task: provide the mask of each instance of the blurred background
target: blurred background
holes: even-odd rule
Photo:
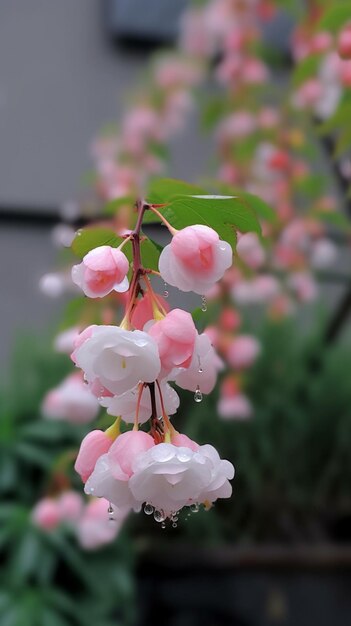
[[[300,2],[257,0],[118,0],[61,2],[5,0],[0,7],[0,226],[1,325],[0,512],[0,626],[147,625],[159,620],[172,626],[287,625],[347,626],[351,621],[351,603],[348,591],[351,577],[351,453],[350,323],[351,302],[350,247],[350,116],[351,58],[340,49],[340,34],[350,21],[348,2]],[[178,178],[227,195],[239,188],[263,199],[255,204],[264,237],[240,235],[235,265],[201,311],[201,299],[169,289],[170,304],[195,309],[198,327],[207,331],[226,365],[214,392],[198,404],[191,393],[181,390],[182,410],[178,425],[201,444],[209,441],[236,466],[232,498],[207,511],[197,511],[165,530],[143,513],[106,527],[107,505],[83,499],[83,489],[72,468],[76,452],[93,419],[102,427],[110,424],[96,405],[64,386],[72,372],[65,333],[80,325],[85,303],[71,284],[68,271],[75,259],[67,249],[79,227],[116,218],[119,227],[129,225],[132,197],[161,175]],[[168,237],[158,223],[146,226],[146,233],[163,246]],[[59,407],[47,401],[50,390],[59,390]],[[108,301],[118,310],[122,302]]]

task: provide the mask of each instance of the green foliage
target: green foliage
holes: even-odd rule
[[[94,227],[84,229],[80,229],[77,233],[72,245],[72,250],[78,257],[82,258],[91,250],[99,246],[107,245],[113,247],[118,247],[123,242],[122,238],[117,236],[113,230],[105,228]]]
[[[337,34],[342,27],[348,22],[350,21],[351,15],[350,5],[349,0],[336,0],[338,1],[333,1],[333,5],[324,13],[322,18],[317,22],[316,27],[316,32],[320,32],[325,30],[330,32],[333,34]]]
[[[81,549],[69,527],[61,527],[49,533],[42,532],[31,523],[30,512],[34,505],[45,493],[53,470],[61,465],[64,456],[77,449],[87,429],[62,422],[46,421],[40,418],[40,404],[46,391],[60,382],[70,367],[67,357],[53,354],[48,347],[48,341],[39,342],[28,338],[23,340],[15,356],[10,379],[6,389],[0,393],[1,408],[0,423],[0,556],[1,563],[0,582],[0,624],[7,626],[81,626],[91,623],[101,626],[126,626],[133,623],[133,588],[131,571],[132,553],[124,530],[120,538],[103,549],[88,553]],[[81,485],[72,472],[72,479],[81,490]]]
[[[238,191],[238,195],[210,195],[199,187],[180,181],[169,179],[162,179],[152,182],[147,197],[148,202],[156,204],[164,203],[167,205],[162,208],[162,213],[167,221],[175,228],[180,229],[195,224],[204,224],[216,230],[221,238],[228,242],[235,251],[236,243],[236,231],[247,232],[252,231],[260,233],[261,231],[254,207],[254,202],[249,200],[255,197]]]

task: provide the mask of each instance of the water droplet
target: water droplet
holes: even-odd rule
[[[154,509],[152,505],[148,503],[146,503],[144,507],[144,513],[147,515],[151,515],[154,511]]]
[[[201,309],[204,312],[208,311],[207,310],[207,303],[206,296],[202,296],[201,299],[202,304]]]
[[[173,528],[177,528],[177,523],[175,522],[173,522],[172,525]]]
[[[169,292],[167,288],[167,283],[164,283],[164,298],[168,298],[169,294]]]
[[[203,369],[201,363],[200,357],[201,356],[197,355],[198,363],[198,372],[201,373],[203,372]]]
[[[166,518],[166,517],[163,511],[161,510],[155,510],[154,514],[154,518],[156,522],[164,522]]]
[[[176,516],[175,515],[172,519],[173,522],[177,522],[178,521],[178,517]]]
[[[195,402],[200,403],[202,401],[203,397],[202,392],[200,390],[199,386],[197,386],[196,389],[194,396],[194,398]]]
[[[161,527],[163,529],[167,528],[166,527],[166,526],[165,522],[162,522]]]
[[[196,503],[195,503],[190,506],[190,509],[193,514],[194,513],[198,513],[199,511],[199,505]]]

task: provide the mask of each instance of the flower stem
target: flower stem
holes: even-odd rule
[[[166,225],[168,229],[173,236],[179,231],[171,226],[171,225],[155,206],[156,205],[149,205],[149,210],[150,210],[160,218],[162,222]],[[163,206],[165,205],[160,205]]]

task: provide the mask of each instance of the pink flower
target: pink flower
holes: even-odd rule
[[[229,346],[227,354],[227,358],[229,365],[237,369],[245,369],[251,367],[255,361],[261,350],[260,344],[256,338],[249,335],[240,335],[235,337]]]
[[[160,309],[167,313],[170,309],[169,305],[164,298],[157,294],[151,297],[148,291],[142,298],[138,300],[133,312],[131,320],[132,324],[136,329],[143,330],[146,323],[151,320],[155,319],[154,317],[155,311],[159,311]]]
[[[97,461],[101,455],[106,454],[113,442],[113,439],[109,437],[106,433],[100,430],[94,430],[86,435],[81,444],[79,452],[74,466],[76,471],[81,477],[83,482],[86,482],[89,477],[92,473],[95,467]]]
[[[145,452],[155,445],[153,438],[148,434],[140,430],[138,431],[129,431],[119,435],[109,450],[108,455],[111,466],[112,475],[117,479],[122,480],[127,480],[132,474],[132,466],[136,457],[142,453]]]
[[[136,409],[139,392],[139,388],[137,387],[121,395],[117,396],[100,398],[100,404],[107,408],[107,413],[116,416],[121,416],[124,421],[132,424],[135,420]],[[164,381],[160,381],[160,386],[165,410],[168,416],[176,413],[180,403],[179,397],[175,390],[168,384]],[[141,425],[151,418],[152,412],[150,392],[147,387],[142,394],[139,408],[138,421]],[[157,415],[162,416],[162,411],[160,397],[157,386],[155,390]]]
[[[236,331],[239,327],[241,323],[241,318],[238,312],[233,308],[224,308],[221,313],[219,320],[219,324],[223,330],[228,331]],[[207,329],[205,329],[204,333],[208,334]],[[212,344],[215,345],[215,341],[212,341]],[[218,328],[214,327],[216,330]]]
[[[197,336],[192,359],[188,368],[184,370],[182,368],[178,374],[176,370],[174,373],[174,380],[179,387],[195,392],[199,388],[203,394],[209,394],[213,389],[217,380],[217,373],[223,366],[222,362],[215,351],[207,334],[204,333]]]
[[[154,382],[160,373],[160,361],[157,344],[151,336],[145,332],[137,330],[128,331],[116,326],[102,325],[92,328],[87,337],[76,349],[72,355],[77,365],[83,369],[87,382],[91,385],[98,385],[102,390],[102,395],[106,396],[106,390],[113,395],[119,395],[134,388],[140,381],[147,382]]]
[[[159,268],[163,279],[172,286],[176,286],[183,291],[193,291],[201,295],[205,293],[222,277],[225,271],[232,264],[232,251],[230,245],[225,241],[221,241],[216,231],[206,226],[200,225],[193,225],[185,228],[177,232],[172,239],[171,243],[164,248],[159,258]]]
[[[161,377],[168,373],[174,368],[181,367],[188,368],[193,355],[196,337],[196,329],[193,321],[191,315],[187,312],[180,309],[174,309],[161,320],[152,325],[149,329],[150,336],[154,339],[157,344],[162,367],[161,372]]]
[[[180,433],[176,431],[172,434],[171,439],[171,443],[176,446],[181,447],[185,447],[189,448],[194,451],[197,451],[199,448],[199,444],[189,438],[187,435]]]
[[[252,415],[252,407],[250,402],[244,394],[239,393],[233,396],[222,396],[219,400],[217,407],[218,415],[224,419],[249,419]]]
[[[338,37],[337,47],[338,53],[342,59],[349,60],[351,59],[351,23],[347,23],[341,31]]]
[[[93,550],[112,542],[116,537],[125,518],[125,514],[121,514],[119,511],[114,511],[112,523],[108,518],[108,512],[109,502],[102,498],[100,499],[94,498],[87,504],[81,517],[77,525],[76,532],[79,543],[85,550]]]
[[[82,512],[83,506],[83,500],[80,494],[72,490],[63,492],[57,501],[57,505],[59,512],[60,519],[63,521],[76,522],[79,518]]]
[[[44,498],[37,503],[32,512],[32,519],[35,524],[44,530],[53,530],[59,525],[60,521],[60,513],[58,505],[55,499],[47,497],[48,498]]]
[[[317,285],[311,274],[307,272],[296,272],[289,277],[288,283],[290,287],[295,294],[298,300],[302,302],[310,302],[314,300],[317,296],[318,290]]]
[[[81,288],[88,297],[95,298],[100,298],[105,296],[114,290],[118,292],[124,292],[128,290],[129,285],[127,275],[129,268],[129,261],[122,251],[108,246],[101,246],[92,250],[85,255],[82,262],[78,265],[73,266],[72,271],[72,281]]]
[[[265,261],[266,255],[257,235],[258,234],[252,233],[247,233],[242,235],[241,235],[237,244],[237,252],[239,256],[244,262],[247,265],[251,268],[254,269],[260,268]]]
[[[57,387],[47,393],[43,401],[42,408],[42,412],[44,416],[50,419],[63,420],[78,424],[82,424],[92,421],[97,415],[99,411],[99,406],[97,400],[88,387],[84,382],[80,373],[74,373],[69,376]]]

